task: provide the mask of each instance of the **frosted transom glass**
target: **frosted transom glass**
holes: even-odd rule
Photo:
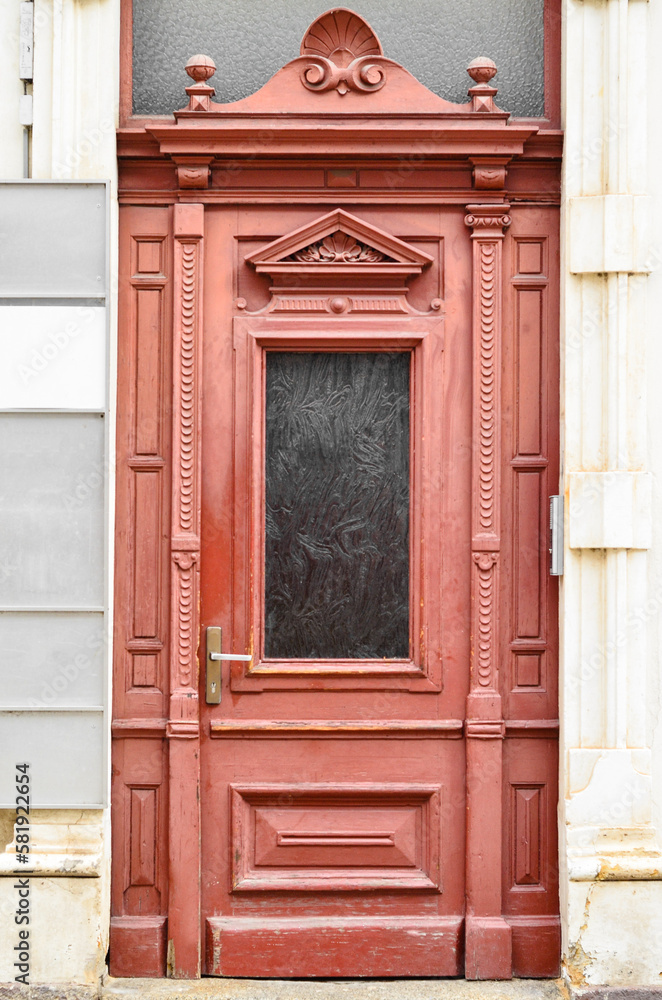
[[[284,64],[298,56],[301,39],[314,19],[335,5],[325,0],[209,0],[141,0],[133,5],[133,102],[135,114],[168,114],[186,105],[185,88],[190,82],[183,69],[189,57],[199,52],[212,56],[218,69],[212,82],[216,89],[216,100],[224,103],[238,100],[258,90]],[[488,56],[497,63],[498,105],[516,116],[541,117],[544,113],[544,0],[412,0],[406,5],[400,0],[357,0],[349,6],[368,21],[381,42],[385,55],[399,62],[432,91],[453,102],[465,102],[470,81],[465,68],[476,56]]]
[[[104,499],[107,471],[104,465],[104,421],[100,416],[75,414],[0,414],[0,607],[57,607],[90,608],[102,606],[104,599]]]

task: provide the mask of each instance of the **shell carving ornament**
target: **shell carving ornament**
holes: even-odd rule
[[[312,24],[301,45],[301,55],[310,57],[308,62],[302,67],[301,78],[304,86],[311,90],[320,92],[336,89],[342,97],[351,90],[362,92],[375,92],[385,84],[385,73],[378,61],[383,55],[381,44],[367,22],[355,13],[345,8],[336,8],[323,15]]]
[[[347,66],[355,59],[366,56],[381,56],[383,52],[381,45],[372,29],[365,20],[351,10],[343,8],[336,8],[320,16],[309,28],[302,42],[300,51],[300,55],[314,55],[328,58],[339,66]]]
[[[381,252],[365,244],[358,242],[351,235],[338,231],[296,252],[284,259],[300,262],[311,262],[320,263],[343,262],[352,263],[367,262],[371,263],[394,260]]]

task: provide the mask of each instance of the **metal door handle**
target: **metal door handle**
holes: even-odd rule
[[[210,655],[210,659],[214,661],[228,660],[229,661],[245,661],[249,662],[253,659],[251,655],[239,654],[229,654],[212,652]]]
[[[221,660],[251,662],[253,656],[244,654],[222,653],[222,628],[213,626],[206,629],[206,704],[219,704],[221,700]]]

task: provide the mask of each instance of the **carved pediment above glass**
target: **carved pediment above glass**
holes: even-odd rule
[[[381,43],[367,21],[357,13],[346,8],[333,8],[317,18],[304,34],[299,56],[283,66],[262,89],[242,100],[225,105],[212,102],[215,89],[207,82],[216,70],[213,59],[203,54],[189,58],[186,69],[194,84],[186,88],[189,105],[175,115],[236,113],[309,113],[335,111],[337,97],[346,98],[342,102],[343,110],[366,110],[365,97],[380,91],[388,91],[388,96],[370,100],[369,110],[374,113],[475,115],[476,112],[507,120],[508,114],[497,107],[493,99],[497,92],[491,81],[497,70],[492,60],[481,57],[470,64],[468,72],[475,85],[469,89],[470,102],[463,104],[452,103],[430,91],[399,63],[384,55]],[[324,102],[318,96],[313,104],[304,92],[329,95]]]
[[[338,262],[359,263],[396,262],[394,258],[375,248],[356,240],[353,236],[339,230],[334,233],[295,252],[284,259],[288,261],[326,263]]]
[[[419,248],[341,209],[336,209],[279,238],[247,255],[244,261],[260,274],[271,277],[272,300],[265,311],[323,311],[339,314],[348,312],[373,311],[405,313],[414,311],[407,301],[407,282],[433,263],[433,258]]]
[[[271,275],[312,268],[321,274],[340,269],[339,273],[345,274],[359,264],[362,274],[368,269],[377,274],[402,276],[418,274],[433,261],[428,254],[389,233],[342,209],[336,209],[277,239],[246,256],[246,263],[253,265],[259,273]]]

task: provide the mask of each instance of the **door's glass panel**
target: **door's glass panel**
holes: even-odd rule
[[[410,353],[293,353],[269,352],[266,367],[266,436],[265,655],[270,658],[406,658],[409,654],[409,414]]]
[[[185,85],[191,84],[183,69],[189,57],[199,51],[212,57],[218,69],[213,80],[217,101],[228,102],[243,98],[259,89],[282,65],[299,55],[299,45],[311,21],[335,5],[323,0],[226,0],[221,4],[214,0],[141,0],[133,5],[133,101],[135,114],[167,114],[186,105]],[[466,102],[469,80],[465,68],[476,56],[488,56],[497,63],[498,105],[518,116],[542,116],[544,112],[544,0],[414,0],[404,8],[401,0],[359,0],[350,7],[369,22],[381,42],[385,55],[401,63],[432,91],[453,102]]]

